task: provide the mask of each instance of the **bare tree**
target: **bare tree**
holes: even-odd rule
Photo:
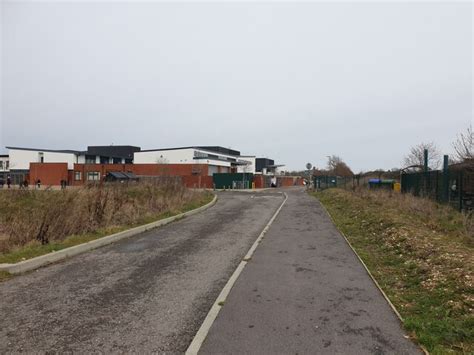
[[[336,155],[331,155],[333,156],[328,156],[327,170],[332,171],[333,171],[336,169],[337,165],[343,162],[342,158]]]
[[[352,176],[353,174],[352,170],[349,167],[339,156],[333,155],[328,157],[328,161],[327,170],[332,174],[338,176]]]
[[[421,143],[411,148],[409,153],[405,157],[403,161],[404,167],[414,166],[418,166],[422,167],[424,164],[424,150],[427,149],[428,151],[428,167],[433,170],[437,169],[440,165],[441,159],[441,154],[439,149],[433,141],[428,143]]]
[[[455,153],[455,161],[462,162],[469,159],[474,159],[474,134],[473,129],[471,123],[465,132],[459,133],[456,140],[452,143]]]

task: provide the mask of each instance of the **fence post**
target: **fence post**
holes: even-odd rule
[[[463,171],[460,171],[459,174],[459,210],[462,211],[463,207]]]
[[[443,172],[442,191],[442,196],[443,202],[448,202],[449,198],[449,181],[448,166],[449,168],[448,161],[448,155],[444,155],[443,160]]]
[[[424,149],[424,171],[425,173],[428,172],[428,149]]]

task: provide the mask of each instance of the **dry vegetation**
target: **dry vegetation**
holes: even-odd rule
[[[339,229],[344,232],[404,318],[404,324],[413,337],[433,353],[472,353],[474,349],[474,224],[472,214],[462,214],[448,207],[437,204],[429,200],[414,197],[408,194],[402,195],[385,191],[372,191],[361,189],[354,192],[337,189],[329,189],[316,195],[328,209]]]
[[[14,190],[0,191],[0,262],[11,262],[7,256],[19,251],[33,248],[40,253],[63,246],[81,242],[81,236],[86,236],[85,241],[132,226],[141,224],[197,207],[211,200],[211,193],[190,190],[175,181],[165,182],[146,182],[130,184],[119,184],[91,185],[80,188],[61,191]],[[76,238],[75,242],[71,243],[71,238]]]

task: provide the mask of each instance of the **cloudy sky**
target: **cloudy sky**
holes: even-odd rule
[[[434,140],[446,154],[452,152],[450,145],[456,135],[473,121],[473,5],[468,2],[453,3],[375,2],[334,3],[246,2],[242,3],[88,2],[34,2],[2,1],[1,6],[1,145],[83,150],[87,145],[112,144],[134,144],[145,149],[189,145],[220,145],[237,149],[243,153],[270,157],[292,169],[302,169],[307,162],[324,167],[327,154],[339,154],[356,171],[400,166],[403,156],[412,144]]]

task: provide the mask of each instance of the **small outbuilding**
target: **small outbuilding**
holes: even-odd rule
[[[108,182],[121,182],[138,181],[139,179],[135,174],[128,172],[120,172],[117,171],[113,172],[108,172],[106,176],[105,177],[105,181]]]

